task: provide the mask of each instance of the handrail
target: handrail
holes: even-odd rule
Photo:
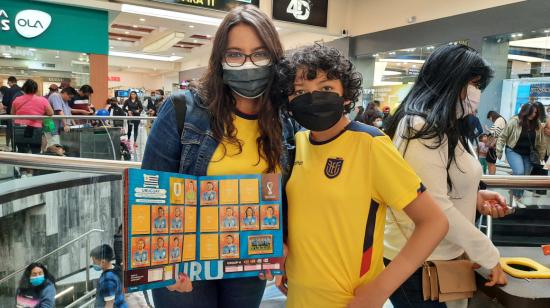
[[[0,163],[20,166],[28,168],[35,168],[49,170],[54,170],[82,172],[109,174],[122,174],[125,169],[132,168],[141,168],[141,162],[118,161],[98,159],[78,158],[43,155],[29,154],[10,152],[0,152]]]
[[[30,263],[32,263],[41,261],[57,252],[87,236],[93,233],[98,232],[104,232],[104,230],[100,229],[92,229],[72,240],[62,245],[54,250],[39,258]],[[21,272],[25,270],[28,265],[25,266],[20,268],[8,275],[0,279],[0,284],[1,284]]]
[[[482,177],[482,181],[490,188],[522,188],[526,189],[537,188],[543,188],[550,189],[550,177],[546,176],[516,176],[508,175],[504,176],[496,175],[488,175]]]
[[[39,168],[51,170],[57,170],[61,169],[70,171],[98,173],[121,174],[126,168],[140,168],[142,164],[138,162],[116,161],[111,160],[63,157],[19,153],[9,152],[0,152],[0,163],[9,164],[33,168]],[[550,189],[550,177],[544,176],[523,176],[501,175],[484,175],[482,179],[489,187],[498,188],[546,188]]]
[[[143,116],[109,116],[87,115],[54,115],[50,116],[40,115],[0,115],[0,120],[6,120],[29,119],[33,119],[37,120],[42,119],[77,119],[81,120],[85,119],[90,120],[153,120],[157,117]]]
[[[70,304],[65,307],[66,308],[71,308],[75,307],[82,302],[87,299],[90,298],[96,294],[97,290],[98,289],[93,289],[93,290],[87,293]]]

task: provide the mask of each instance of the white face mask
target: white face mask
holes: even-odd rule
[[[478,108],[480,102],[481,94],[481,90],[474,86],[469,84],[467,88],[467,95],[464,101],[460,103],[463,105],[457,104],[457,118],[463,118],[471,114],[474,114]]]
[[[380,128],[383,126],[383,121],[377,120],[379,121],[376,121],[373,123],[375,127]]]

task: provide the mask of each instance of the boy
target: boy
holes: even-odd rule
[[[286,187],[288,202],[288,256],[285,269],[288,280],[288,290],[284,284],[284,279],[278,278],[278,286],[284,292],[288,291],[287,307],[381,307],[390,295],[418,268],[447,232],[448,223],[443,213],[425,190],[420,180],[395,149],[390,139],[377,129],[358,122],[351,122],[345,115],[360,97],[362,76],[354,70],[353,64],[335,49],[316,45],[298,51],[283,62],[281,70],[282,82],[289,96],[288,108],[292,117],[307,130],[296,134],[296,155],[291,177]],[[383,235],[387,206],[395,211],[404,210],[416,225],[414,232],[398,257],[384,270],[383,259]]]
[[[121,280],[116,272],[115,268],[111,262],[114,258],[114,250],[106,243],[95,248],[91,251],[90,256],[92,258],[94,270],[103,271],[98,281],[95,307],[98,308],[127,308],[128,306],[123,295]]]
[[[479,138],[478,149],[478,158],[483,169],[483,174],[487,174],[488,165],[487,160],[487,155],[489,151],[488,142],[488,135],[486,134],[481,134]]]

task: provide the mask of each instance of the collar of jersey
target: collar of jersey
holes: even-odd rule
[[[234,112],[235,114],[235,115],[241,118],[248,120],[257,120],[259,116],[258,114],[247,114],[242,112],[237,109],[236,108]]]
[[[312,145],[322,145],[327,144],[333,141],[339,137],[348,130],[352,122],[350,122],[343,130],[333,137],[327,140],[323,141],[316,141],[312,139],[311,135],[311,131],[310,130],[309,136],[309,140]]]

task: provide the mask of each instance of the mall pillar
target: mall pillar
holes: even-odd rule
[[[90,63],[90,84],[94,90],[94,93],[92,97],[92,102],[96,109],[100,109],[105,107],[106,101],[109,97],[108,80],[108,55],[91,54],[89,55]]]
[[[375,68],[375,64],[376,60],[374,57],[362,57],[358,58],[355,58],[354,63],[356,67],[357,71],[361,72],[363,79],[363,85],[362,85],[364,89],[372,88],[374,83]]]
[[[481,122],[490,126],[491,123],[486,119],[487,113],[492,110],[496,111],[500,113],[503,81],[509,77],[508,72],[508,63],[509,41],[499,42],[496,40],[487,38],[483,41],[482,48],[482,56],[490,65],[494,72],[494,76],[492,81],[482,93],[481,102],[478,111],[478,116]]]

